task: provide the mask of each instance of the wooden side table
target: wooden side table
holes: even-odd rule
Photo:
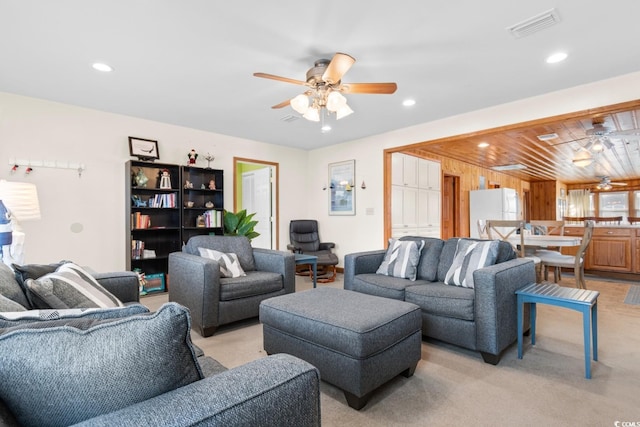
[[[516,291],[517,299],[518,343],[518,358],[522,360],[523,354],[522,348],[523,338],[523,312],[524,304],[530,304],[531,344],[535,346],[536,303],[540,303],[572,309],[583,313],[583,323],[585,366],[585,375],[587,379],[591,379],[591,342],[593,342],[593,360],[597,362],[597,299],[599,295],[599,291],[563,287],[553,284],[531,284]]]

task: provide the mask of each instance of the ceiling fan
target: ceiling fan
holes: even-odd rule
[[[341,94],[393,94],[397,88],[396,83],[343,83],[342,78],[355,62],[354,58],[344,53],[336,53],[331,60],[321,59],[315,61],[314,66],[307,71],[305,81],[288,78],[265,73],[254,73],[255,76],[309,87],[305,92],[291,99],[272,106],[273,109],[283,108],[288,105],[301,114],[308,120],[317,122],[321,119],[323,109],[336,114],[336,119],[340,119],[353,113],[352,109],[347,105],[347,99]]]
[[[611,181],[609,176],[599,176],[597,177],[601,179],[600,180],[596,187],[596,188],[600,190],[609,190],[614,186],[627,186],[627,183],[621,182],[613,182]]]

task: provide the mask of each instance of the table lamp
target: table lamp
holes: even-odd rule
[[[40,212],[36,186],[30,183],[12,182],[4,180],[0,180],[0,255],[4,263],[10,266],[12,263],[21,264],[24,262],[24,245],[25,235],[20,225],[20,221],[26,221],[36,219],[40,219]]]

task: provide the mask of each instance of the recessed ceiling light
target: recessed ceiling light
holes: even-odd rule
[[[107,64],[103,63],[96,63],[92,64],[92,66],[94,69],[102,72],[109,72],[113,71],[113,68]]]
[[[556,133],[548,133],[550,134],[537,135],[537,138],[541,141],[546,141],[558,138],[558,134]]]
[[[330,132],[332,128],[331,127],[330,125],[323,125],[321,128],[321,132],[324,133]]]
[[[563,61],[568,57],[567,53],[563,52],[557,52],[547,57],[546,62],[550,64],[557,63]]]
[[[480,148],[485,148],[489,146],[490,144],[486,142],[482,142],[477,145]]]
[[[402,103],[403,106],[407,107],[412,106],[416,104],[416,101],[413,99],[405,99]]]
[[[503,165],[495,166],[491,167],[492,170],[499,171],[504,171],[519,170],[526,169],[526,166],[521,164],[506,164],[508,165]]]

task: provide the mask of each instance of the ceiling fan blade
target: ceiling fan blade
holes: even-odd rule
[[[323,81],[329,84],[333,84],[337,83],[341,80],[343,76],[351,67],[355,61],[355,59],[349,55],[342,53],[336,53],[328,65],[322,77]]]
[[[629,185],[627,183],[619,182],[609,182],[610,185],[615,186],[625,186]]]
[[[290,105],[290,101],[292,100],[286,100],[282,102],[271,107],[273,109],[278,109],[283,108]]]
[[[360,94],[393,94],[397,89],[397,83],[350,83],[342,85],[341,90],[343,93]]]
[[[252,74],[256,77],[264,78],[285,82],[300,85],[305,85],[306,83],[300,80],[293,79],[274,75],[265,73],[258,73],[260,72]]]

